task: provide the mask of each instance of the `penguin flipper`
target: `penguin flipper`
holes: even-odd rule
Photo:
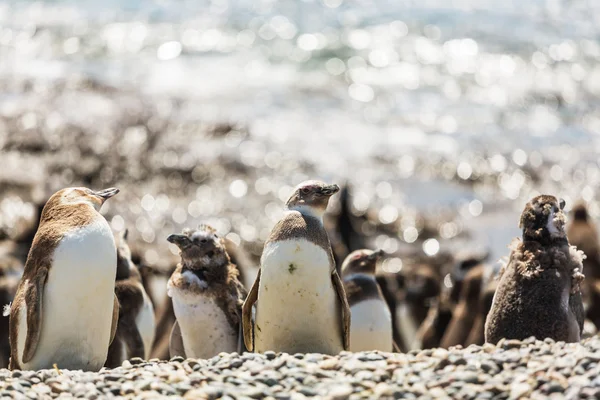
[[[254,335],[252,319],[252,307],[256,302],[258,298],[259,285],[261,276],[261,270],[259,269],[254,283],[246,299],[243,304],[242,309],[242,317],[243,337],[245,345],[248,351],[254,351]]]
[[[22,358],[23,363],[29,362],[35,354],[41,333],[43,294],[48,272],[48,269],[41,267],[34,279],[30,281],[25,294],[25,303],[27,307],[27,332],[24,351]]]
[[[400,353],[402,352],[399,346],[394,339],[392,342],[393,352]]]
[[[171,331],[169,346],[169,352],[171,358],[177,356],[186,357],[185,352],[181,331],[179,325],[176,320]]]
[[[351,316],[350,309],[343,283],[336,269],[334,269],[332,273],[332,282],[336,290],[341,306],[342,310],[342,320],[343,344],[344,350],[349,350],[350,344],[350,320]]]
[[[119,313],[120,305],[117,297],[115,293],[114,297],[113,306],[113,310],[111,328],[109,345],[112,344],[116,334],[119,316]]]

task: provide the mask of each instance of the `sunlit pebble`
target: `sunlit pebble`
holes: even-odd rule
[[[398,241],[396,239],[392,238],[387,238],[384,242],[382,247],[381,248],[384,252],[388,254],[392,254],[398,251],[399,245]]]
[[[390,62],[390,60],[387,52],[383,50],[379,49],[375,49],[370,52],[368,58],[370,63],[374,66],[380,68],[386,67]]]
[[[538,51],[537,51],[532,55],[531,60],[532,64],[538,69],[542,69],[546,68],[548,61],[546,56],[542,53]]]
[[[492,169],[496,172],[503,172],[506,168],[507,165],[506,160],[502,155],[498,154],[496,154],[490,158],[490,165]]]
[[[180,250],[176,245],[172,243],[168,243],[167,246],[170,252],[174,255],[178,255],[180,254]]]
[[[587,202],[589,202],[593,199],[594,195],[594,191],[590,186],[586,186],[582,189],[581,193],[581,197]]]
[[[452,288],[453,286],[452,278],[450,273],[448,273],[444,278],[443,282],[445,287],[448,288]]]
[[[561,166],[557,165],[553,165],[550,170],[550,177],[555,181],[560,181],[563,177],[563,170]]]
[[[404,241],[408,243],[412,243],[416,241],[418,237],[418,230],[414,227],[408,227],[410,228],[406,228],[403,232],[403,235]]]
[[[280,167],[282,161],[282,157],[281,153],[274,151],[273,151],[266,154],[264,159],[265,163],[269,168],[276,169]]]
[[[403,266],[403,261],[399,258],[391,258],[384,260],[382,263],[382,268],[385,272],[390,273],[397,273],[401,271]]]
[[[340,6],[343,2],[343,0],[323,0],[323,2],[327,7],[332,8],[336,8]]]
[[[179,224],[183,224],[187,219],[187,214],[186,210],[180,207],[178,207],[173,210],[172,214],[172,218],[175,223]]]
[[[169,197],[165,194],[164,193],[162,194],[158,194],[155,201],[155,206],[158,210],[163,212],[168,210],[169,209],[170,201]]]
[[[306,51],[312,51],[316,49],[317,49],[319,42],[316,36],[312,34],[303,34],[298,37],[297,42],[298,47]]]
[[[155,239],[155,232],[152,230],[146,230],[141,233],[142,238],[145,242],[149,243],[153,243]]]
[[[445,96],[452,100],[456,100],[460,98],[462,94],[462,90],[458,83],[454,80],[449,80],[442,86],[442,90]]]
[[[350,32],[347,39],[350,46],[357,50],[366,49],[370,45],[371,41],[371,34],[365,30],[357,29]]]
[[[285,211],[280,203],[272,202],[271,202],[265,205],[265,213],[270,220],[273,221],[277,221],[283,216]]]
[[[167,151],[163,156],[163,163],[166,167],[171,168],[176,166],[179,160],[178,154],[173,151]]]
[[[264,177],[261,177],[255,181],[254,188],[256,192],[260,195],[264,195],[268,194],[271,190],[271,184],[268,178]]]
[[[348,90],[350,97],[358,101],[365,102],[371,102],[374,98],[374,91],[369,85],[361,84],[354,83],[350,85]]]
[[[474,216],[480,216],[483,210],[483,205],[481,201],[476,199],[475,199],[470,202],[468,207],[470,214]]]
[[[236,40],[239,46],[250,47],[254,42],[256,37],[255,33],[250,30],[246,29],[239,32],[236,37]]]
[[[341,59],[337,58],[331,58],[325,63],[325,67],[328,72],[332,75],[336,76],[340,75],[344,73],[346,69],[346,67],[344,63]]]
[[[470,164],[466,162],[461,162],[457,167],[457,174],[461,179],[466,180],[470,178],[472,174],[472,168]]]
[[[542,154],[536,151],[533,152],[529,154],[529,161],[531,165],[535,168],[536,168],[540,167],[543,163],[543,158]]]
[[[76,53],[79,49],[80,43],[80,41],[78,37],[72,37],[64,41],[63,45],[63,49],[64,53],[68,55]]]
[[[440,249],[440,245],[437,239],[431,238],[432,239],[427,239],[423,244],[423,250],[427,256],[433,256],[437,254],[438,253]]]
[[[512,156],[513,162],[519,166],[524,166],[527,161],[527,154],[524,150],[520,149],[518,149],[513,152]]]
[[[258,35],[263,39],[269,41],[275,38],[277,34],[275,30],[270,23],[266,23],[262,25],[258,31]]]
[[[384,224],[390,224],[396,221],[398,217],[399,213],[397,208],[391,205],[387,205],[380,209],[380,210],[378,214],[380,222]]]
[[[174,59],[180,55],[182,51],[182,46],[180,42],[176,41],[171,41],[161,44],[157,50],[157,58],[164,61]]]
[[[241,238],[245,241],[250,242],[255,240],[257,236],[256,228],[254,226],[247,224],[243,224],[240,228],[240,234]]]
[[[159,255],[156,250],[152,249],[149,249],[144,252],[144,259],[148,264],[152,265],[156,264],[159,260]],[[175,253],[178,254],[178,253],[179,252]]]
[[[415,167],[415,161],[413,157],[409,155],[402,155],[398,161],[398,169],[400,173],[401,177],[409,177],[413,175]]]
[[[150,194],[147,194],[142,197],[141,204],[142,208],[147,211],[151,211],[154,207],[155,203],[155,201],[154,197]]]
[[[439,118],[437,123],[438,127],[438,129],[444,133],[449,134],[455,133],[457,131],[458,125],[456,120],[453,116],[449,115],[447,115]]]
[[[403,37],[407,35],[408,33],[408,28],[406,24],[402,21],[397,20],[390,23],[390,30],[393,36],[398,37]]]
[[[382,199],[386,199],[390,197],[391,197],[393,191],[392,187],[390,183],[386,181],[383,181],[378,183],[375,190],[378,197]]]
[[[368,66],[366,61],[363,57],[359,56],[353,56],[348,59],[347,64],[348,68],[352,70],[353,69],[358,69],[365,68]]]
[[[248,187],[245,181],[238,179],[239,180],[235,180],[230,184],[229,189],[230,194],[234,197],[239,198],[243,197],[246,195]]]
[[[118,232],[124,230],[125,226],[125,222],[123,218],[119,215],[115,215],[111,220],[111,225],[113,229],[114,230]]]
[[[445,222],[440,228],[440,236],[445,239],[449,239],[455,237],[458,233],[458,228],[455,222]]]
[[[353,197],[353,208],[357,211],[361,213],[366,211],[368,208],[370,204],[370,199],[368,195],[363,191],[358,191]]]

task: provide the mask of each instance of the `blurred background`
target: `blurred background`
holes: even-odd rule
[[[357,246],[380,247],[388,254],[381,271],[396,274],[424,262],[453,263],[467,253],[493,262],[508,254],[507,244],[518,234],[518,218],[526,201],[540,192],[565,198],[568,210],[582,198],[593,218],[600,213],[596,195],[599,171],[600,117],[597,111],[600,88],[600,5],[591,0],[545,0],[513,1],[437,0],[401,1],[365,0],[61,1],[3,1],[0,5],[0,238],[21,261],[37,224],[39,209],[52,192],[67,186],[119,187],[122,192],[102,208],[114,231],[130,228],[130,243],[138,262],[156,271],[168,271],[177,260],[177,249],[166,242],[167,235],[202,222],[211,224],[245,252],[254,265],[292,187],[304,180],[315,178],[350,186],[343,200],[331,205],[328,226],[340,257]]]

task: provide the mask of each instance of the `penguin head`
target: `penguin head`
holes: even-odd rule
[[[588,221],[588,212],[585,203],[581,202],[580,202],[573,207],[572,212],[572,216],[574,221],[580,221],[584,222]]]
[[[542,242],[562,241],[566,239],[565,225],[566,219],[563,210],[565,206],[565,201],[550,195],[539,195],[527,203],[522,213],[519,226],[523,231],[523,240],[528,240]]]
[[[68,206],[89,205],[97,211],[99,211],[104,202],[118,193],[119,193],[119,189],[115,188],[110,188],[98,191],[94,191],[88,188],[82,187],[75,187],[73,188],[69,188],[63,189],[57,192],[49,199],[44,208],[45,211],[48,207],[67,205]]]
[[[345,259],[342,265],[342,269],[341,270],[343,275],[359,274],[375,274],[376,267],[377,263],[381,258],[384,252],[380,249],[375,251],[364,249],[362,250],[357,250],[349,254]]]
[[[311,181],[306,181],[300,184],[296,187],[286,203],[287,208],[291,210],[305,210],[318,216],[322,216],[326,210],[330,197],[337,193],[340,189],[338,185],[334,184],[329,185],[323,182],[322,181]]]
[[[166,239],[171,243],[175,244],[180,250],[182,260],[183,264],[191,269],[198,268],[205,268],[213,266],[218,267],[229,264],[230,259],[226,251],[224,239],[219,235],[215,229],[208,225],[201,225],[196,229],[185,229],[182,234],[172,234]]]
[[[132,272],[137,271],[133,262],[130,248],[127,241],[128,235],[128,229],[125,229],[116,235],[117,253],[117,273],[116,278],[117,280],[128,279],[132,274]]]

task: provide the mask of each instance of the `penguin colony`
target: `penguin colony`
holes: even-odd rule
[[[345,187],[341,194],[337,233],[333,239],[323,219],[331,197],[341,190],[337,185],[308,180],[295,188],[286,203],[284,216],[275,224],[265,244],[256,277],[248,274],[247,260],[241,251],[207,224],[170,235],[166,240],[179,248],[180,260],[168,279],[165,303],[156,311],[145,267],[136,265],[127,241],[127,230],[114,234],[100,212],[103,203],[120,192],[116,188],[94,191],[87,188],[66,188],[52,195],[41,210],[39,222],[19,280],[20,265],[15,247],[0,246],[0,295],[5,304],[0,343],[0,367],[34,370],[56,368],[98,371],[104,366],[113,368],[130,358],[213,357],[222,352],[264,351],[336,354],[342,351],[407,351],[412,349],[488,343],[497,343],[501,339],[549,338],[573,343],[581,339],[586,319],[600,328],[600,251],[596,229],[582,203],[573,207],[573,222],[566,228],[565,202],[550,195],[540,195],[528,201],[518,222],[523,234],[511,243],[508,261],[496,272],[487,262],[487,256],[457,259],[447,276],[436,262],[425,262],[402,274],[384,274],[376,270],[384,251],[364,249],[365,240],[354,226],[361,223],[349,211],[349,189]],[[440,284],[450,278],[451,285]],[[584,279],[584,265],[589,277]]]

